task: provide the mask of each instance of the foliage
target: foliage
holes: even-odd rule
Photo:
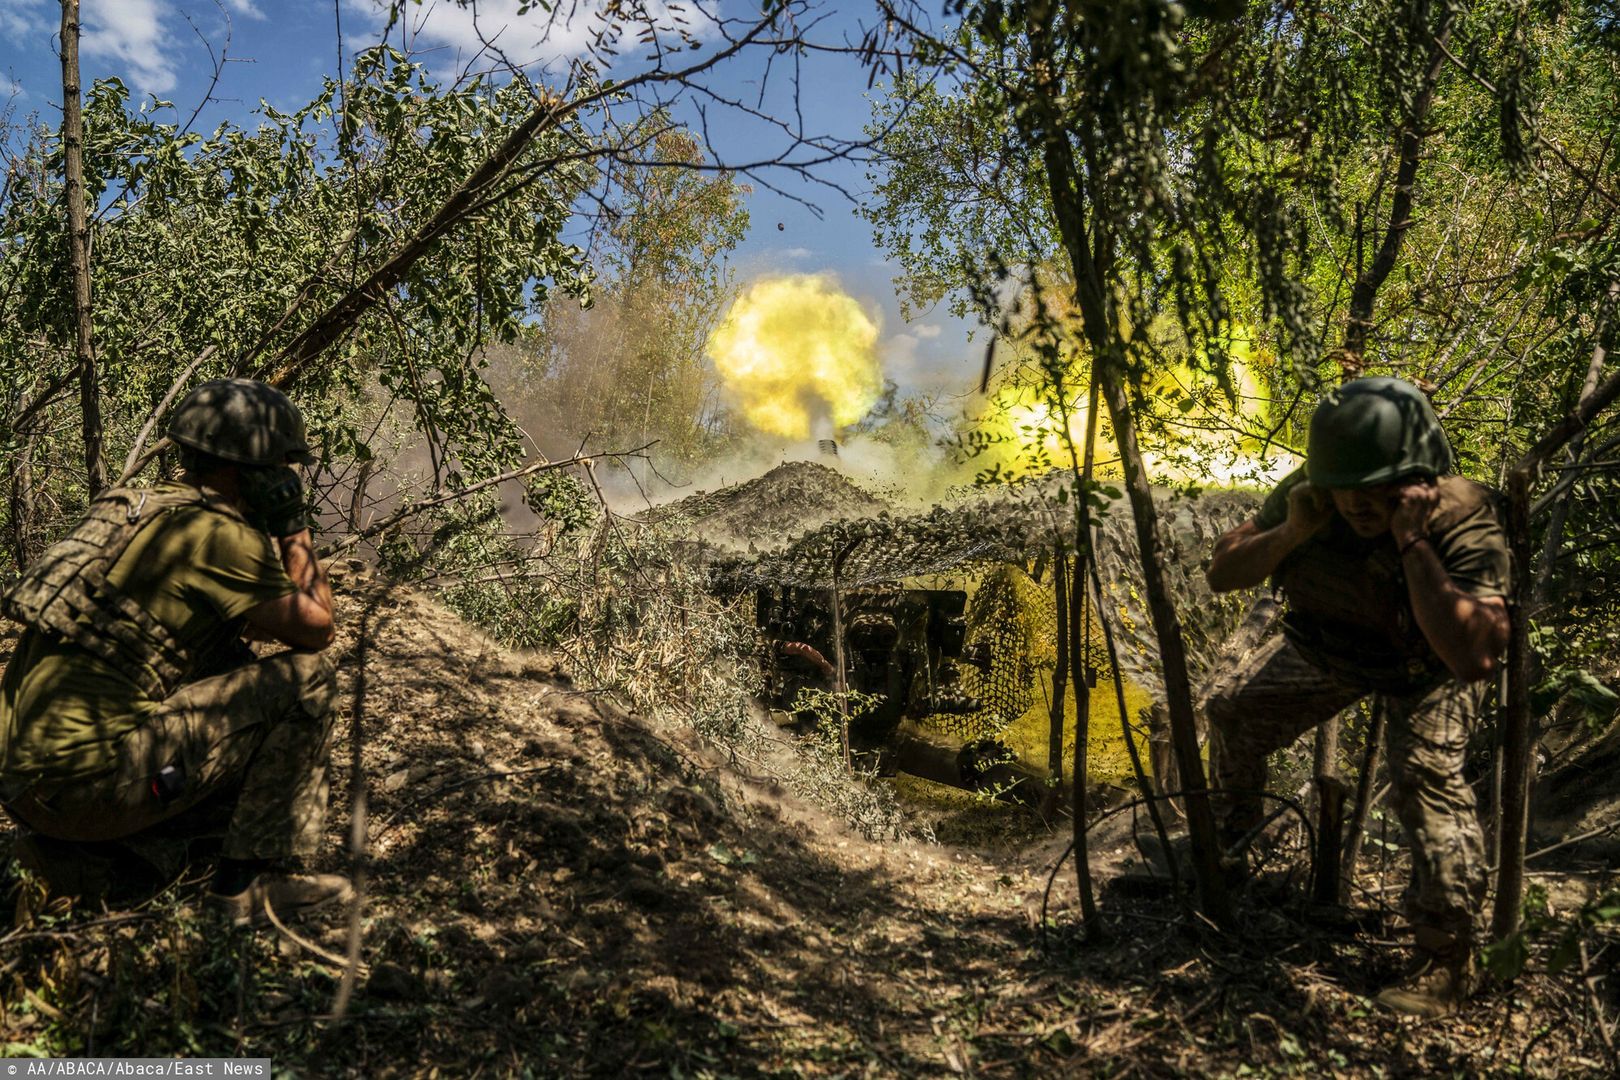
[[[760,646],[750,595],[717,599],[705,569],[692,564],[678,538],[677,523],[650,528],[609,514],[593,515],[589,526],[569,528],[556,520],[525,544],[507,535],[491,503],[468,500],[410,535],[398,534],[381,549],[388,569],[409,579],[438,583],[446,605],[508,646],[550,648],[566,657],[574,677],[597,693],[665,728],[692,730],[752,775],[766,775],[824,806],[873,838],[891,838],[904,833],[892,792],[877,782],[873,770],[845,768],[837,706],[829,695],[807,700],[803,707],[821,719],[809,737],[786,744],[771,733],[755,703],[762,691],[758,654]],[[875,702],[852,692],[849,705],[856,716]]]
[[[1060,327],[1088,317],[1067,290],[1094,285],[1075,279],[1060,248],[1050,189],[1036,169],[1048,131],[1065,131],[1083,166],[1083,205],[1075,222],[1104,277],[1090,316],[1118,327],[1123,361],[1137,373],[1139,424],[1174,422],[1179,402],[1159,382],[1172,367],[1186,369],[1179,388],[1203,397],[1205,382],[1242,394],[1228,361],[1242,358],[1277,405],[1259,430],[1297,445],[1305,413],[1297,408],[1320,379],[1334,376],[1354,283],[1370,269],[1389,203],[1399,137],[1432,57],[1430,41],[1450,7],[1394,1],[1374,4],[1251,5],[1240,19],[1183,18],[1161,5],[960,5],[962,28],[917,43],[922,65],[894,78],[895,94],[918,94],[919,108],[904,110],[890,97],[877,105],[871,133],[883,135],[868,215],[878,244],[902,266],[897,287],[920,305],[948,298],[954,309],[975,311],[1016,340],[1012,367],[1059,349]],[[1528,173],[1502,145],[1498,115],[1514,131],[1531,122],[1578,162],[1602,161],[1596,86],[1614,87],[1613,55],[1592,42],[1588,20],[1573,11],[1517,25],[1514,4],[1462,6],[1451,43],[1459,66],[1444,62],[1422,169],[1400,269],[1384,281],[1362,364],[1438,385],[1465,466],[1488,477],[1513,446],[1499,438],[1502,416],[1556,415],[1580,369],[1542,350],[1560,326],[1572,345],[1593,330],[1591,318],[1550,318],[1564,289],[1586,309],[1612,278],[1588,249],[1613,245],[1593,211],[1599,195],[1540,148]],[[1066,67],[1044,72],[1029,64],[1030,35],[1042,12],[1067,12],[1047,28]],[[1520,72],[1516,104],[1476,84],[1505,68]],[[1522,379],[1527,364],[1557,373],[1553,379]]]
[[[1493,943],[1482,950],[1486,970],[1503,981],[1517,979],[1529,966],[1535,945],[1545,946],[1545,970],[1555,976],[1575,968],[1574,973],[1584,978],[1586,974],[1581,955],[1583,945],[1589,943],[1605,944],[1620,920],[1620,892],[1606,891],[1586,901],[1579,909],[1564,917],[1553,912],[1545,888],[1532,884],[1525,891],[1521,929],[1501,941]]]
[[[191,379],[228,374],[262,375],[307,315],[277,322],[295,304],[306,313],[332,303],[415,230],[534,106],[530,88],[519,83],[436,85],[420,68],[387,46],[362,52],[345,86],[329,79],[315,100],[290,113],[263,104],[255,130],[224,124],[205,137],[164,119],[173,106],[153,99],[134,104],[116,79],[95,84],[85,107],[88,196],[100,207],[93,229],[94,325],[103,367],[109,448],[120,461],[139,427],[195,356],[213,350]],[[367,452],[354,402],[374,383],[383,396],[408,402],[430,444],[438,484],[500,471],[519,458],[518,435],[481,376],[484,342],[514,339],[524,319],[553,289],[588,296],[589,271],[580,250],[559,238],[591,171],[576,163],[552,171],[549,184],[514,185],[499,210],[485,211],[437,243],[351,335],[331,362],[302,374],[292,390],[309,415],[328,464]],[[8,452],[41,465],[33,475],[24,464],[11,501],[13,533],[33,529],[49,505],[69,513],[83,494],[54,462],[70,458],[71,294],[59,209],[61,140],[55,131],[36,130],[15,165],[23,180],[8,185],[0,212],[0,314],[15,331],[0,344],[0,385]],[[543,160],[591,141],[577,125],[553,131],[530,146],[524,160]]]
[[[841,694],[804,687],[793,704],[793,714],[811,716],[814,725],[809,733],[797,742],[803,764],[785,779],[796,793],[837,810],[855,829],[874,841],[894,839],[906,835],[894,791],[879,779],[878,762],[858,759],[846,767],[847,728],[881,706],[880,698],[851,689]]]

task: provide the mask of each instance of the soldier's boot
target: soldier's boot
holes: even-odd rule
[[[1468,940],[1432,927],[1418,927],[1416,933],[1416,954],[1412,967],[1400,980],[1377,995],[1377,1003],[1393,1011],[1429,1019],[1439,1018],[1455,1013],[1477,988],[1478,979],[1471,944]]]
[[[263,872],[257,875],[241,891],[229,894],[211,893],[210,903],[233,926],[261,926],[269,922],[272,910],[276,919],[284,921],[296,915],[335,903],[345,902],[353,896],[352,886],[344,876],[331,874],[284,873]]]

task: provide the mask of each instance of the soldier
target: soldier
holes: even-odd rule
[[[348,897],[343,877],[292,873],[288,861],[313,852],[324,820],[334,696],[334,668],[322,655],[334,636],[331,589],[313,551],[301,479],[290,464],[312,462],[302,416],[284,394],[260,382],[234,378],[203,383],[179,404],[167,434],[179,449],[181,479],[145,489],[113,488],[94,500],[83,522],[33,566],[4,598],[5,613],[25,627],[0,687],[0,804],[32,833],[18,843],[19,860],[49,866],[51,852],[107,841],[134,842],[217,811],[228,817],[210,899],[236,925],[260,920],[267,904],[282,913]],[[292,647],[260,660],[242,643],[243,635]]]
[[[1472,991],[1474,932],[1486,885],[1485,851],[1473,793],[1463,776],[1466,746],[1508,635],[1509,552],[1488,489],[1452,474],[1452,453],[1428,400],[1415,386],[1394,378],[1362,378],[1329,393],[1311,418],[1306,464],[1275,488],[1255,518],[1218,538],[1206,576],[1216,592],[1255,586],[1269,578],[1287,600],[1282,630],[1217,679],[1204,701],[1215,734],[1211,766],[1224,810],[1223,838],[1232,842],[1260,823],[1267,755],[1369,694],[1379,695],[1385,709],[1392,802],[1410,843],[1413,867],[1405,904],[1418,947],[1413,970],[1377,998],[1386,1008],[1429,1017],[1451,1014]]]

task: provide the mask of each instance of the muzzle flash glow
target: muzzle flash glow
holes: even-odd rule
[[[860,419],[876,402],[882,391],[882,375],[875,349],[879,328],[856,300],[825,275],[792,275],[763,278],[745,288],[711,337],[708,350],[726,387],[748,422],[763,433],[794,439],[825,436]]]

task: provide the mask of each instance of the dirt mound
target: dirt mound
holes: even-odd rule
[[[645,518],[652,521],[682,520],[690,524],[694,536],[723,547],[740,550],[773,548],[803,532],[839,518],[868,518],[891,508],[888,503],[865,490],[833,468],[813,461],[786,462],[760,477],[708,493],[702,492],[650,512]]]

